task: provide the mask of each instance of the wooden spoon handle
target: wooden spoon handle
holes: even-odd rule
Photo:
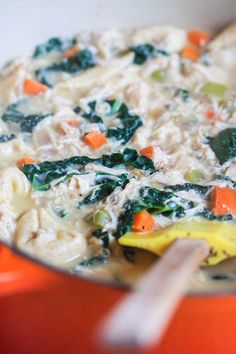
[[[209,244],[204,240],[194,240],[178,239],[174,243],[163,256],[146,274],[130,294],[125,297],[122,301],[104,321],[100,332],[103,343],[109,346],[121,349],[122,347],[132,349],[136,349],[149,346],[155,342],[159,342],[178,304],[185,293],[187,285],[191,275],[199,265],[207,256],[209,252]]]

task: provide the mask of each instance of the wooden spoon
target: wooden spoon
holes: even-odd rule
[[[104,321],[101,325],[99,332],[100,343],[111,349],[128,349],[130,350],[144,348],[160,341],[172,316],[176,308],[186,291],[189,280],[192,274],[209,254],[209,246],[207,240],[195,239],[177,239],[158,262],[157,261],[134,288],[132,292],[124,298]]]

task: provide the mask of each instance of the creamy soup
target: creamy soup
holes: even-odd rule
[[[149,252],[121,246],[116,241],[127,232],[147,232],[164,228],[174,223],[185,220],[206,220],[231,223],[235,223],[236,207],[236,38],[236,25],[234,24],[215,37],[196,30],[189,31],[169,26],[154,27],[135,30],[108,30],[101,33],[91,33],[85,32],[71,38],[51,38],[45,43],[37,45],[30,57],[18,58],[7,64],[0,73],[0,170],[0,235],[1,239],[48,263],[67,269],[71,272],[126,283],[134,283],[158,256]],[[200,284],[207,272],[201,271],[193,282]],[[229,252],[229,257],[236,255]]]

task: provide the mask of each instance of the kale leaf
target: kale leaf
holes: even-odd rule
[[[135,132],[139,127],[143,125],[141,118],[137,115],[132,115],[129,111],[128,106],[120,101],[113,99],[104,101],[110,105],[110,112],[105,115],[109,118],[112,117],[120,120],[122,127],[109,127],[107,130],[107,134],[108,138],[112,138],[121,142],[121,144],[125,144],[130,141],[133,136]],[[81,116],[90,122],[99,124],[100,130],[104,132],[105,128],[104,122],[102,118],[96,114],[96,107],[97,101],[92,101],[88,103],[88,110],[82,113]],[[75,113],[81,113],[81,108],[77,106],[74,109]]]
[[[103,246],[106,248],[108,248],[109,244],[109,235],[108,231],[104,231],[104,232],[100,229],[96,229],[96,230],[92,232],[92,235],[99,239],[103,242]]]
[[[233,216],[231,214],[227,214],[222,216],[218,216],[213,213],[213,212],[208,209],[205,208],[203,211],[198,213],[199,216],[206,218],[211,221],[215,220],[220,221],[229,221],[233,219]]]
[[[128,202],[124,205],[124,210],[119,216],[117,222],[117,228],[115,232],[115,237],[118,238],[125,234],[126,233],[131,231],[134,217],[134,213],[132,209],[132,205]]]
[[[152,160],[148,158],[143,156],[139,156],[138,152],[133,149],[127,148],[123,150],[123,153],[114,153],[110,155],[103,155],[102,158],[102,165],[103,165],[110,168],[117,167],[125,167],[131,167],[146,171],[153,172],[156,170]]]
[[[93,163],[102,165],[109,168],[118,167],[132,167],[140,169],[145,171],[154,172],[155,170],[152,160],[147,158],[140,160],[138,154],[135,150],[126,149],[121,153],[115,153],[108,155],[102,155],[102,157],[93,159],[86,156],[75,156],[68,159],[55,161],[47,161],[37,164],[31,164],[23,165],[22,170],[32,184],[34,190],[48,190],[51,186],[52,181],[61,177],[69,178],[73,175],[81,172],[82,168],[89,163]],[[132,155],[127,153],[127,150],[133,151]],[[101,195],[100,193],[106,193],[100,191],[99,195]]]
[[[54,180],[64,176],[68,178],[74,174],[78,173],[81,168],[94,160],[84,156],[76,156],[71,158],[63,160],[55,161],[47,161],[37,164],[31,164],[23,165],[22,170],[26,176],[31,182],[34,190],[48,190],[51,186],[51,182]],[[73,173],[70,171],[73,170]]]
[[[134,214],[140,212],[138,211],[146,210],[152,214],[160,214],[164,215],[168,217],[176,218],[180,218],[185,215],[185,211],[194,207],[194,203],[185,199],[181,198],[179,200],[180,205],[176,201],[176,197],[172,192],[163,191],[148,186],[142,187],[139,192],[139,196],[137,200],[129,201],[125,204],[124,208],[124,212],[118,217],[118,224],[115,236],[119,237],[127,232],[131,231]]]
[[[64,39],[64,40],[58,37],[55,37],[50,39],[45,43],[41,44],[37,46],[36,47],[34,51],[33,56],[35,58],[39,58],[37,57],[43,56],[51,52],[62,52],[67,50],[72,47],[76,44],[76,38],[66,39]]]
[[[16,103],[8,105],[7,109],[6,110],[2,116],[2,120],[8,123],[20,123],[24,116],[21,112],[18,111],[18,106],[19,102]]]
[[[135,53],[133,62],[138,65],[141,65],[145,63],[148,59],[153,58],[158,54],[160,54],[166,56],[169,54],[165,51],[154,47],[153,45],[146,43],[147,44],[142,44],[134,46],[131,47],[130,50]]]
[[[61,62],[52,64],[52,65],[47,67],[45,70],[50,71],[58,71],[70,73],[75,73],[86,70],[94,66],[95,64],[95,60],[94,55],[90,50],[86,49],[78,52],[74,57],[68,58],[63,59]]]
[[[24,117],[20,123],[20,126],[21,132],[30,133],[32,133],[34,128],[35,128],[38,123],[42,121],[42,120],[48,116],[48,114],[43,115],[41,114],[37,115],[32,115],[24,116]]]
[[[90,101],[88,105],[89,109],[88,111],[83,113],[82,116],[84,118],[90,122],[91,123],[96,123],[100,125],[101,131],[104,131],[105,129],[104,123],[101,117],[96,114],[96,101]],[[74,109],[75,113],[79,113],[78,110],[79,107],[77,107]]]
[[[7,135],[8,134],[2,134],[4,135],[0,135],[0,143],[3,143],[8,142],[16,138],[15,134],[11,134]]]
[[[190,94],[190,92],[186,89],[181,88],[177,90],[177,96],[178,94],[181,98],[183,102],[187,102],[189,98]]]
[[[197,193],[202,197],[206,197],[208,195],[212,188],[212,186],[203,186],[198,184],[188,183],[184,183],[186,184],[181,184],[173,185],[165,187],[166,190],[169,190],[174,192],[185,191],[187,192],[192,190]]]
[[[51,72],[64,72],[72,74],[79,72],[84,71],[95,66],[96,62],[94,54],[89,50],[88,49],[84,49],[75,54],[76,55],[70,58],[64,58],[61,62],[52,64],[53,65],[36,70],[35,74],[40,82],[50,87],[52,86],[47,77],[47,74]]]
[[[49,82],[48,75],[47,75],[48,73],[47,68],[41,68],[37,70],[36,69],[35,73],[37,77],[37,80],[43,84],[44,85],[50,88],[54,87],[53,86],[51,82]]]
[[[154,161],[145,156],[139,155],[137,151],[133,149],[127,148],[123,151],[123,155],[125,160],[125,165],[135,168],[148,171],[153,172],[155,171],[155,167],[153,162]]]
[[[129,181],[129,177],[128,174],[122,174],[119,176],[114,175],[110,174],[101,173],[97,173],[96,176],[95,181],[95,185],[99,185],[94,190],[79,203],[79,206],[88,205],[92,205],[99,202],[103,200],[107,197],[117,188],[121,188],[123,189]]]
[[[120,104],[114,111],[114,107],[117,101],[115,100],[108,100],[107,102],[109,103],[111,107],[111,111],[115,112],[116,118],[120,119],[122,126],[123,127],[112,127],[108,128],[107,134],[108,138],[112,138],[121,142],[121,144],[125,144],[129,142],[133,136],[137,129],[143,125],[143,123],[140,117],[140,116],[131,114],[126,104],[124,103]]]
[[[18,103],[12,104],[8,106],[6,111],[5,112],[2,116],[2,120],[6,122],[7,123],[14,123],[19,124],[19,125],[21,132],[31,133],[38,123],[48,116],[50,114],[34,114],[26,115],[19,111],[18,109],[19,101]]]
[[[227,128],[222,131],[215,137],[209,137],[208,140],[209,144],[211,148],[214,152],[220,163],[222,165],[226,162],[236,157],[236,128]]]

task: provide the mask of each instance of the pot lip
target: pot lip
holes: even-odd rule
[[[39,265],[45,269],[45,271],[49,270],[63,275],[72,279],[78,279],[84,281],[88,283],[118,290],[131,291],[132,287],[130,285],[123,283],[119,283],[115,281],[101,279],[97,279],[94,277],[90,277],[82,274],[75,274],[71,273],[67,270],[59,267],[60,266],[53,265],[31,255],[14,245],[10,245],[10,244],[0,239],[0,244],[8,247],[13,253],[22,257],[35,264]],[[189,291],[185,294],[185,298],[191,299],[202,298],[230,296],[236,296],[236,287],[232,289],[225,288],[214,290],[206,290],[202,289],[198,291]]]

